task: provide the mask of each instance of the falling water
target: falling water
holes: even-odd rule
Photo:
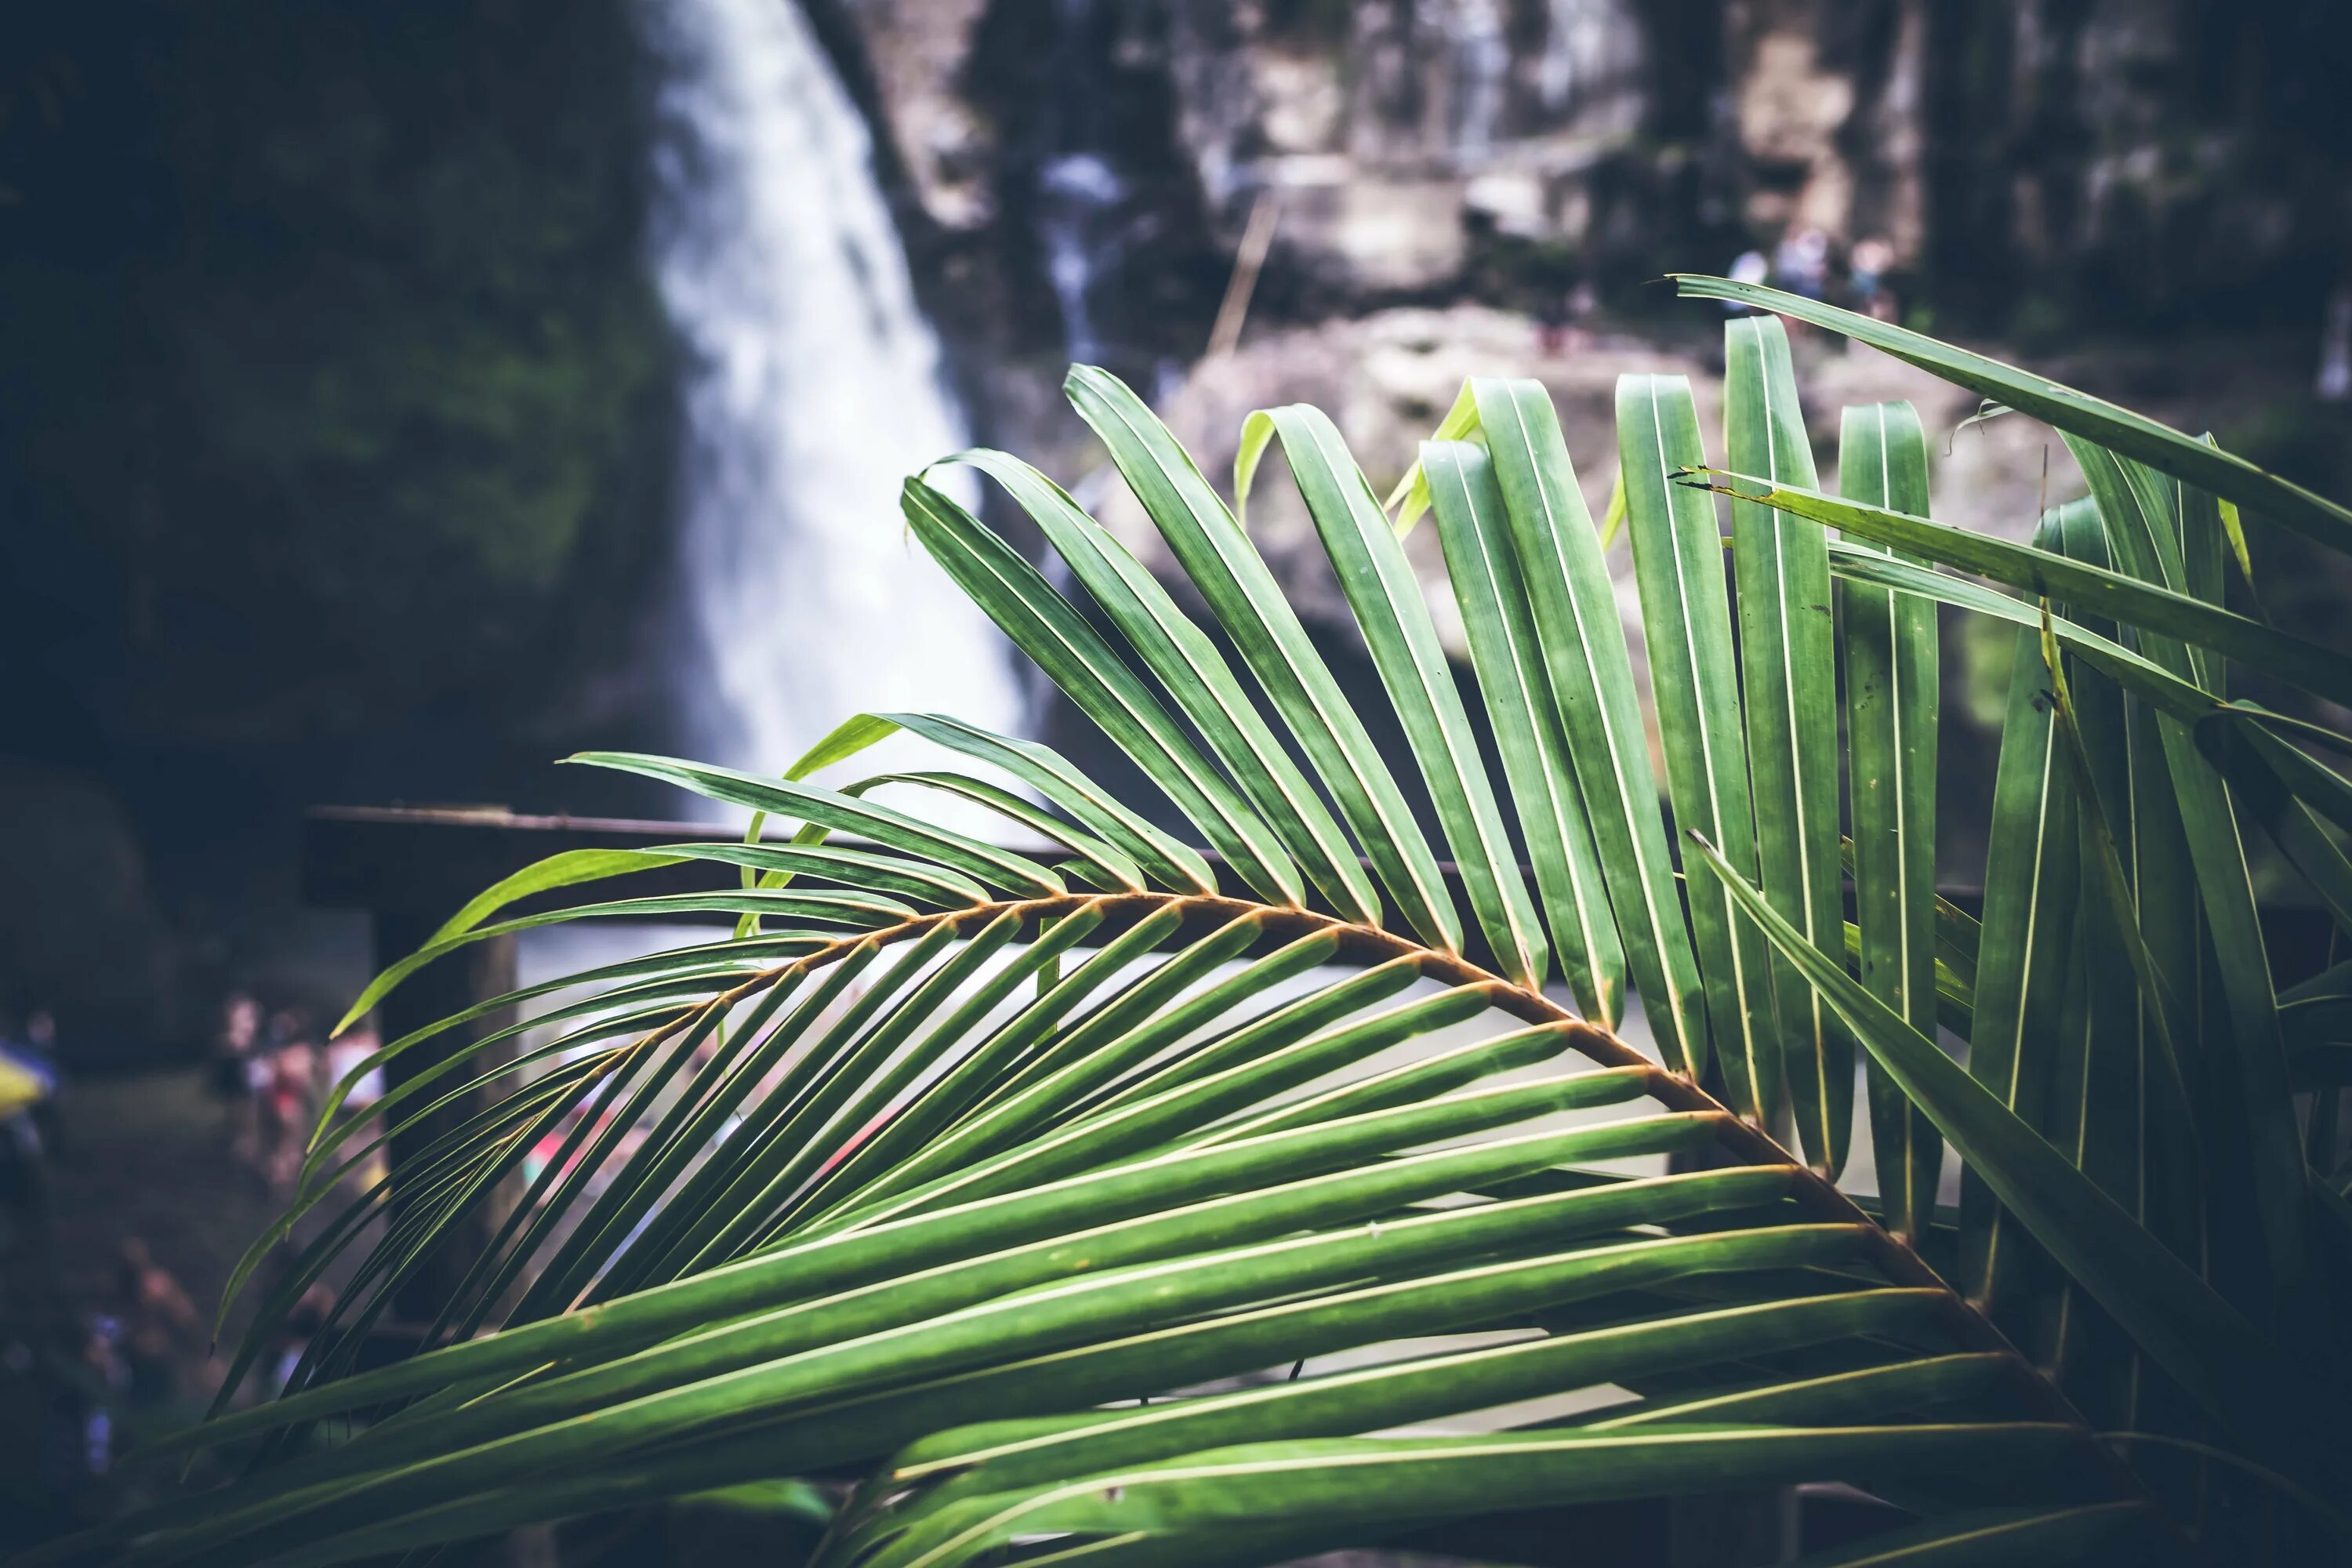
[[[1039,229],[1047,262],[1047,276],[1062,314],[1067,354],[1076,363],[1095,363],[1103,358],[1102,344],[1095,325],[1090,297],[1109,246],[1098,231],[1116,217],[1116,208],[1128,194],[1124,182],[1107,158],[1089,151],[1056,156],[1042,169],[1039,183]]]
[[[1475,161],[1490,153],[1501,120],[1511,56],[1501,7],[1496,0],[1459,0],[1444,14],[1456,72],[1454,146],[1457,157]]]
[[[906,534],[897,500],[902,478],[967,442],[960,415],[943,388],[939,343],[918,309],[903,249],[876,179],[867,130],[794,0],[645,0],[645,32],[663,71],[656,150],[654,274],[685,352],[686,442],[678,520],[688,618],[699,646],[681,718],[704,753],[747,769],[780,771],[844,717],[866,710],[932,709],[1015,733],[1022,704],[1004,647],[991,626]]]
[[[1102,32],[1116,17],[1099,10],[1097,0],[1059,0],[1048,68],[1050,79],[1064,86],[1049,96],[1037,121],[1035,225],[1047,275],[1063,322],[1065,348],[1073,362],[1097,364],[1107,357],[1094,313],[1093,292],[1108,268],[1116,262],[1131,214],[1127,206],[1134,192],[1121,172],[1112,97],[1118,90],[1108,79]]]
[[[1595,132],[1630,132],[1642,114],[1643,27],[1622,0],[1549,0],[1546,37],[1536,65],[1536,86],[1546,113],[1572,120]]]

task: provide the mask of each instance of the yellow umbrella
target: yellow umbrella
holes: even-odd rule
[[[0,1052],[0,1116],[11,1115],[45,1099],[49,1092],[49,1086],[44,1078],[5,1052]]]

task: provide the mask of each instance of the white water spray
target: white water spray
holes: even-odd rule
[[[991,625],[906,533],[897,499],[903,477],[967,443],[961,419],[942,385],[940,348],[915,300],[905,255],[875,176],[868,131],[794,0],[643,0],[644,31],[660,65],[653,260],[658,289],[686,354],[680,540],[689,619],[703,653],[684,718],[695,746],[711,759],[764,773],[782,770],[838,721],[862,710],[929,709],[1017,734],[1023,710],[1005,646]]]

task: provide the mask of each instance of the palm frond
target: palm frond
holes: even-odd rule
[[[310,1564],[389,1555],[546,1520],[787,1477],[853,1479],[816,1559],[825,1568],[997,1561],[1265,1562],[1386,1541],[1477,1551],[1483,1521],[1535,1510],[1566,1531],[1586,1505],[1842,1480],[1905,1512],[1904,1528],[1823,1562],[2243,1561],[2257,1516],[2288,1553],[2322,1549],[2347,1473],[2340,1288],[2352,1251],[2332,1162],[2352,982],[2273,973],[2240,826],[2251,817],[2341,920],[2352,921],[2352,785],[2305,751],[2326,729],[2226,699],[2231,663],[2332,701],[2352,694],[2352,661],[2221,603],[2234,510],[2342,545],[2352,516],[2210,446],[1979,355],[1767,289],[1694,279],[1683,286],[1842,330],[2064,431],[2091,493],[2053,509],[2030,547],[1928,519],[1927,439],[1907,405],[1844,411],[1836,496],[1820,491],[1779,322],[1733,321],[1721,468],[1680,379],[1627,376],[1614,433],[1664,769],[1663,801],[1601,542],[1579,493],[1559,415],[1533,382],[1470,382],[1384,514],[1328,419],[1301,407],[1252,416],[1237,488],[1280,446],[1390,706],[1368,727],[1227,504],[1131,390],[1081,366],[1068,391],[1166,542],[1206,625],[1046,477],[1001,452],[958,456],[998,482],[1070,569],[1056,579],[919,475],[901,498],[915,537],[1150,784],[1124,798],[1056,751],[930,713],[855,715],[780,778],[625,752],[581,756],[759,814],[745,841],[558,855],[489,889],[360,996],[356,1017],[427,964],[499,934],[656,911],[733,918],[740,934],[510,992],[386,1044],[362,1068],[424,1062],[366,1111],[330,1109],[289,1215],[244,1264],[307,1230],[234,1359],[241,1380],[312,1280],[359,1247],[357,1278],[283,1393],[154,1444],[150,1457],[250,1456],[243,1473],[50,1550],[47,1561]],[[2016,639],[1985,860],[1980,921],[1937,897],[1937,615],[2000,621]],[[362,1365],[359,1350],[425,1258],[531,1173],[410,1358]],[[1431,510],[1472,658],[1465,694],[1396,533]],[[1060,863],[926,822],[919,790],[980,802]],[[936,743],[945,765],[816,783],[897,730]],[[346,1191],[372,1148],[431,1128],[398,1186]],[[636,871],[696,864],[711,890],[614,896]],[[1936,1199],[1948,1146],[1965,1172],[1957,1225]],[[1854,1045],[1865,1055],[1867,1139],[1853,1142]]]

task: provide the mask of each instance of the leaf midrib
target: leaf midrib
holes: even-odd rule
[[[1119,894],[1083,893],[1001,902],[929,913],[895,926],[865,931],[764,973],[775,977],[818,967],[861,943],[880,946],[919,937],[937,927],[1018,912],[1024,918],[1054,919],[1090,906],[1103,912],[1097,937],[1155,912],[1174,907],[1192,919],[1223,922],[1253,912],[1263,917],[1267,936],[1285,939],[1330,930],[1341,934],[1336,959],[1377,962],[1402,957],[1415,958],[1426,976],[1451,985],[1482,985],[1496,1009],[1531,1024],[1570,1024],[1569,1046],[1603,1066],[1640,1066],[1654,1072],[1653,1095],[1666,1110],[1718,1113],[1726,1151],[1744,1163],[1789,1167],[1793,1201],[1825,1222],[1857,1225],[1864,1237],[1864,1253],[1893,1285],[1936,1289],[1951,1302],[1951,1331],[1962,1347],[2000,1354],[2023,1379],[2017,1384],[2046,1418],[2089,1427],[2064,1394],[1967,1299],[1907,1245],[1888,1232],[1836,1185],[1761,1129],[1739,1118],[1689,1078],[1665,1068],[1545,994],[1506,980],[1455,952],[1432,948],[1393,931],[1309,910],[1220,896],[1142,892]],[[2111,1468],[2125,1495],[2138,1495],[2137,1483],[2119,1463]]]

